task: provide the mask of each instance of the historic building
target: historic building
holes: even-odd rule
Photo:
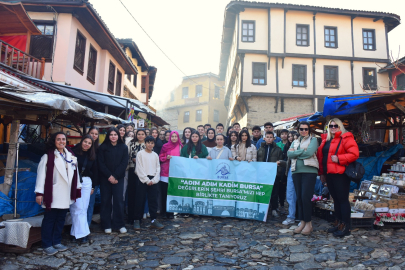
[[[228,111],[227,124],[238,122],[243,126],[261,125],[268,120],[273,121],[305,113],[323,110],[323,104],[325,96],[357,94],[367,90],[389,90],[389,79],[386,73],[377,73],[378,69],[377,63],[384,67],[389,61],[388,33],[400,23],[399,15],[385,13],[288,4],[233,1],[226,6],[224,17],[219,76],[225,83],[225,105]]]

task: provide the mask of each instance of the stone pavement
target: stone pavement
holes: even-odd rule
[[[64,235],[63,243],[69,245],[69,250],[52,256],[44,256],[39,244],[35,245],[30,253],[20,255],[0,253],[0,269],[5,270],[30,269],[70,269],[74,270],[97,269],[179,269],[192,270],[259,269],[283,270],[288,269],[383,269],[396,270],[405,269],[405,229],[395,230],[391,229],[375,230],[355,229],[349,237],[340,240],[324,232],[330,226],[326,221],[314,218],[314,232],[311,236],[293,235],[292,226],[282,226],[281,219],[263,222],[235,219],[212,218],[200,216],[192,218],[177,218],[173,220],[164,220],[165,229],[158,231],[143,227],[140,232],[135,232],[130,226],[127,234],[114,233],[110,235],[104,234],[98,227],[92,228],[91,242],[82,246],[69,242],[68,235]]]

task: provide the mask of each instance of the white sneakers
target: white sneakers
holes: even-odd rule
[[[105,233],[108,234],[112,233],[112,229],[105,229]]]
[[[295,220],[293,219],[288,218],[281,223],[284,225],[288,225],[295,224]]]
[[[120,228],[119,232],[120,230],[120,233],[124,234],[122,233],[127,233],[127,229],[125,227],[121,227],[123,228]]]
[[[279,215],[276,210],[272,210],[272,216],[275,217],[279,217]]]

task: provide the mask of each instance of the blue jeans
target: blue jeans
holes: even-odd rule
[[[291,168],[290,168],[288,172],[287,180],[287,184],[286,199],[289,205],[289,209],[288,210],[289,212],[287,218],[289,218],[295,220],[296,206],[296,200],[297,200],[294,183],[293,182]]]
[[[47,248],[61,243],[62,237],[62,231],[64,226],[66,215],[69,209],[59,209],[53,208],[50,210],[45,210],[44,216],[41,227],[41,233],[42,247]]]
[[[89,205],[87,211],[87,221],[89,226],[89,228],[92,220],[92,218],[94,209],[96,194],[99,188],[99,186],[95,186],[94,192],[93,193],[90,197]]]

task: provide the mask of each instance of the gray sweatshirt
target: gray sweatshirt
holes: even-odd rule
[[[208,156],[209,156],[213,159],[228,159],[232,157],[232,154],[230,149],[225,146],[224,146],[220,149],[216,147],[212,148]],[[219,158],[217,158],[222,149],[223,150],[222,153]]]

